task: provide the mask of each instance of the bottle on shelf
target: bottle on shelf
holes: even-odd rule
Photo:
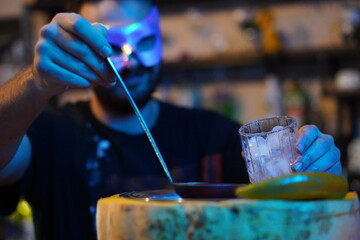
[[[282,113],[282,100],[283,96],[281,86],[279,79],[275,74],[271,73],[270,73],[266,75],[265,80],[265,104],[267,108],[267,115],[270,116],[280,116]]]
[[[262,51],[267,54],[274,54],[280,51],[281,49],[281,43],[280,38],[278,32],[275,27],[274,21],[274,17],[272,13],[269,9],[264,8],[264,9],[259,10],[256,17],[256,23],[260,30],[261,34],[261,41]]]
[[[309,106],[309,100],[308,96],[304,90],[296,80],[292,79],[289,80],[284,83],[284,103],[283,105],[284,109],[284,113],[285,115],[294,117],[298,120],[297,121],[299,127],[307,123],[308,121],[308,116],[310,111]]]

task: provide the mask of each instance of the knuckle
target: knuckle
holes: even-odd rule
[[[98,78],[96,74],[90,69],[89,68],[86,64],[80,61],[79,61],[75,63],[75,67],[74,70],[76,71],[76,75],[81,76],[85,79],[92,81],[94,81],[98,80]]]
[[[54,17],[53,21],[55,22],[64,28],[69,30],[73,29],[78,30],[80,29],[80,31],[82,27],[81,27],[83,19],[79,14],[75,13],[59,13]],[[81,26],[78,26],[79,25]]]
[[[319,135],[318,128],[314,125],[308,125],[304,128],[303,133],[306,137],[307,136],[311,138],[315,138]]]
[[[53,21],[58,21],[65,18],[68,14],[66,13],[58,13],[54,16]]]
[[[36,53],[43,54],[47,52],[48,50],[48,48],[46,42],[42,40],[41,40],[35,45],[35,49]]]
[[[88,70],[86,66],[83,62],[79,61],[78,61],[76,65],[77,72],[81,72],[86,71]]]
[[[90,75],[89,73],[86,77],[88,81],[93,82],[97,82],[99,79],[99,77],[92,73]]]
[[[337,162],[326,172],[341,176],[342,172],[342,167],[340,163],[341,162]]]
[[[80,15],[75,13],[57,13],[54,17],[52,21],[53,22],[55,21],[60,23],[63,22],[70,22],[68,21],[72,22],[76,20],[76,19],[80,17]]]
[[[98,72],[104,74],[102,75],[107,75],[108,72],[109,74],[109,70],[108,67],[106,63],[103,62],[105,61],[100,61],[98,65],[97,64],[98,70]],[[110,77],[112,73],[110,70]]]
[[[337,161],[339,161],[341,157],[341,152],[339,148],[335,147],[334,146],[333,151]]]
[[[42,53],[40,52],[44,51],[44,45],[40,40],[37,44],[36,42],[35,48],[33,49],[35,49],[35,53]]]
[[[314,125],[309,125],[308,129],[309,127],[309,130],[313,131],[317,131],[318,128]]]
[[[314,154],[310,153],[304,156],[302,161],[303,161],[304,164],[309,165],[313,162],[314,162]]]
[[[78,14],[72,13],[74,14],[73,19],[73,27],[76,32],[81,32],[83,30],[84,26],[85,20],[79,16],[76,15]]]
[[[334,144],[334,140],[333,136],[327,134],[323,134],[324,139],[330,143],[328,144]]]
[[[71,85],[76,87],[79,88],[86,88],[91,86],[91,83],[82,77],[78,75],[74,75],[72,78]]]
[[[88,47],[80,45],[81,46],[75,47],[73,47],[74,54],[77,56],[81,57],[83,59],[89,59],[91,57],[91,53],[89,52],[90,50]]]
[[[40,31],[40,36],[44,38],[49,38],[51,39],[55,37],[56,33],[56,24],[51,24],[53,23],[49,24],[48,24],[42,27]]]
[[[81,15],[76,13],[67,13],[70,17],[71,18],[75,21],[79,19],[82,19]]]
[[[330,138],[325,136],[322,137],[318,139],[319,148],[324,149],[330,148],[329,147],[331,144]]]
[[[306,128],[306,132],[313,134],[315,132],[317,132],[317,127],[314,125],[307,125]]]
[[[39,69],[46,70],[48,67],[48,61],[44,58],[40,58],[38,62],[38,64],[37,64]]]
[[[39,72],[48,72],[49,66],[48,61],[46,59],[42,58],[38,59],[38,60],[35,65],[36,70]]]

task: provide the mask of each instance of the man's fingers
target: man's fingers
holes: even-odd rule
[[[101,23],[97,23],[98,22],[90,24],[97,30],[105,37],[106,37],[108,29],[110,28],[109,26]]]
[[[337,162],[330,168],[325,172],[333,174],[340,176],[342,175],[342,167],[340,161]]]
[[[334,146],[334,142],[333,138],[329,135],[327,135],[323,134],[314,141],[306,150],[298,160],[299,162],[300,160],[303,164],[303,169],[305,169],[311,164],[319,159],[326,153]]]
[[[87,65],[83,62],[75,57],[67,53],[68,52],[61,51],[54,47],[52,52],[50,54],[49,52],[49,57],[53,63],[71,72],[80,76],[85,79],[91,83],[95,83],[105,87],[110,87],[109,83],[104,82],[101,77],[95,72]]]
[[[88,44],[96,53],[101,55],[104,58],[108,57],[112,55],[112,49],[110,45],[102,33],[102,31],[99,31],[99,25],[95,28],[84,18],[77,14],[73,13],[60,13],[54,17],[53,21],[57,21],[61,28],[62,28],[66,31],[70,32],[74,34]]]
[[[51,81],[59,83],[58,84],[58,85],[74,87],[80,87],[85,88],[90,86],[90,82],[77,74],[75,74],[68,70],[61,67],[55,63],[50,59],[46,57],[44,57],[38,63],[36,67],[38,72],[47,72],[43,74],[47,75],[46,76],[47,82]],[[50,65],[51,67],[51,71],[48,71],[49,67]],[[61,81],[57,80],[59,79],[64,79]]]
[[[61,62],[66,60],[66,56],[62,56],[67,54],[71,55],[76,58],[80,61],[85,63],[89,68],[99,76],[99,79],[103,79],[107,84],[111,83],[112,85],[114,82],[114,78],[108,76],[111,76],[109,69],[103,57],[99,56],[88,44],[81,40],[81,39],[71,32],[66,31],[62,28],[56,23],[51,23],[43,27],[41,34],[44,40],[43,42],[53,44],[55,45],[50,49],[52,50],[47,49],[41,53],[44,54],[51,55],[51,53],[56,52],[60,55],[56,57]],[[76,73],[73,68],[74,66],[69,62],[66,67],[66,64],[62,64],[61,66],[68,69],[73,72]],[[105,29],[106,32],[105,26],[97,25],[99,29]],[[55,50],[60,49],[65,53],[63,54],[59,51]],[[65,57],[65,59],[59,59],[60,56]],[[79,71],[83,68],[79,68],[78,71]],[[80,75],[82,73],[78,72]]]
[[[325,172],[327,171],[340,160],[340,153],[339,149],[334,146],[332,148],[327,151],[321,156],[319,157],[314,161],[306,163],[306,161],[302,161],[304,162],[304,167],[303,171],[312,172]]]
[[[75,57],[80,61],[83,62],[97,74],[100,78],[109,83],[114,82],[114,78],[109,78],[110,71],[104,59],[96,54],[89,46],[82,42],[78,41],[66,42],[66,39],[63,39],[65,34],[61,34],[55,41],[55,42],[61,49]]]
[[[301,127],[298,132],[299,137],[296,145],[297,149],[297,151],[301,154],[303,154],[321,134],[321,133],[318,128],[314,125],[307,125],[302,127]]]

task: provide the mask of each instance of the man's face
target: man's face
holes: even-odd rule
[[[159,24],[159,16],[156,8],[137,1],[126,1],[132,4],[126,4],[115,1],[103,1],[95,4],[88,4],[81,8],[80,13],[91,22],[99,22],[110,26],[107,37],[108,42],[113,46],[114,54],[111,58],[130,92],[139,107],[143,105],[148,101],[158,82],[158,76],[162,54],[161,40]],[[93,86],[94,92],[104,107],[113,112],[118,113],[123,113],[132,112],[121,85],[119,84],[109,89],[99,86]]]

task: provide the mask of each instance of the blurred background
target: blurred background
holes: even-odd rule
[[[157,0],[162,18],[161,23],[164,45],[164,56],[161,85],[155,94],[158,98],[184,106],[214,109],[242,123],[274,115],[290,115],[296,117],[300,125],[307,124],[317,124],[321,130],[334,136],[337,145],[341,149],[344,174],[348,177],[351,190],[360,190],[360,125],[359,106],[360,94],[360,0],[239,0],[235,1],[201,0]],[[64,10],[64,0],[0,0],[0,85],[20,70],[32,62],[34,44],[37,39],[39,29],[51,19],[56,13]],[[31,211],[25,203],[20,202],[19,209],[12,218],[0,219],[0,239],[33,239],[31,224]],[[89,93],[85,90],[73,90],[53,100],[51,104],[63,104],[67,102],[87,98]]]

